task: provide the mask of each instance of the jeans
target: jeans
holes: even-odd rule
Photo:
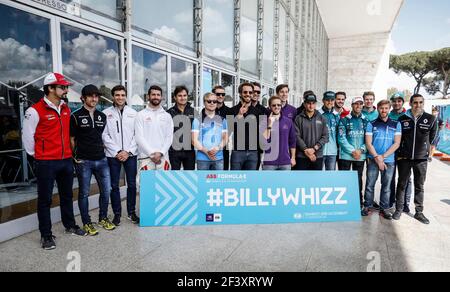
[[[52,226],[50,209],[51,209],[54,185],[56,180],[60,199],[60,203],[61,215],[63,226],[67,229],[76,227],[73,208],[73,164],[72,159],[65,159],[67,160],[47,161],[35,161],[38,190],[37,212],[39,223],[39,229],[42,237],[47,237],[52,236]]]
[[[324,166],[326,171],[336,171],[337,156],[324,156],[323,161]]]
[[[377,164],[373,159],[369,159],[367,166],[367,177],[365,195],[365,200],[364,205],[367,209],[373,207],[374,202],[375,190],[375,186],[377,182],[378,178],[381,172],[381,185],[382,184],[380,196],[380,206],[382,210],[390,209],[391,182],[394,176],[395,168],[395,163],[386,163],[387,169],[384,171],[380,171],[380,170]]]
[[[416,213],[423,213],[424,209],[424,187],[427,175],[428,161],[414,160],[399,160],[398,165],[399,175],[397,191],[397,198],[396,209],[402,212],[405,204],[406,188],[409,180],[410,180],[412,170],[414,173],[414,200],[416,208]]]
[[[89,214],[89,194],[92,175],[94,175],[100,190],[99,207],[100,207],[99,220],[107,218],[108,209],[111,190],[111,181],[110,172],[107,159],[106,158],[101,160],[93,161],[86,160],[76,165],[76,167],[79,185],[79,195],[78,202],[83,225],[92,223]]]
[[[296,160],[297,164],[295,168],[295,170],[300,171],[322,171],[323,169],[323,158],[319,158],[315,161],[317,162],[313,162],[308,158],[299,158],[299,156]]]
[[[263,165],[263,171],[290,171],[292,169],[291,165]]]
[[[360,192],[360,199],[361,207],[363,204],[363,174],[365,165],[365,161],[356,161],[340,160],[339,163],[339,170],[342,171],[348,171],[352,170],[358,172],[359,188]]]
[[[231,157],[231,170],[235,171],[240,170],[244,170],[255,171],[257,170],[258,156],[259,155],[258,151],[233,151]]]
[[[224,161],[222,160],[218,160],[220,161],[197,161],[197,170],[202,171],[223,171],[224,169]]]
[[[108,162],[110,170],[111,182],[111,202],[114,215],[121,216],[122,214],[122,208],[120,192],[120,177],[122,166],[123,165],[125,171],[127,184],[127,210],[128,216],[136,212],[136,203],[137,189],[136,185],[137,169],[137,158],[138,157],[134,156],[129,158],[126,162],[121,162],[115,158],[108,158]]]
[[[183,170],[190,171],[191,171],[195,170],[195,166],[196,156],[195,151],[170,151],[169,156],[171,167],[172,170],[179,171],[183,166]]]
[[[397,186],[396,181],[397,183],[396,174],[397,176],[398,163],[396,163],[396,167],[391,185],[391,192],[390,205],[392,209],[396,204],[396,194]],[[405,203],[404,207],[409,207],[410,205],[411,200],[412,196],[412,180],[411,177],[408,181],[406,188],[405,195]]]

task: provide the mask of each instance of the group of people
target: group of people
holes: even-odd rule
[[[136,193],[140,171],[150,170],[165,171],[171,170],[246,171],[288,171],[292,170],[309,171],[344,171],[353,170],[358,172],[362,216],[369,216],[374,209],[380,209],[380,215],[389,220],[399,220],[403,212],[408,212],[411,198],[411,173],[414,172],[414,200],[416,207],[415,218],[426,225],[430,223],[424,215],[424,185],[429,161],[438,130],[437,119],[424,111],[424,97],[418,94],[411,96],[411,110],[405,111],[405,96],[399,92],[389,100],[382,100],[375,106],[375,93],[367,92],[361,97],[353,98],[351,110],[345,108],[347,97],[345,92],[326,92],[323,96],[323,108],[318,108],[318,96],[312,91],[304,92],[302,107],[296,108],[289,104],[289,86],[283,84],[276,87],[276,95],[270,98],[268,109],[260,104],[261,85],[257,83],[244,83],[239,86],[240,103],[230,109],[225,104],[225,89],[219,85],[203,96],[204,108],[199,112],[188,102],[189,90],[184,86],[177,86],[173,93],[174,106],[167,111],[161,106],[164,98],[162,89],[155,85],[148,90],[148,102],[146,108],[139,112],[127,105],[127,89],[120,85],[112,88],[113,106],[102,112],[96,109],[101,94],[95,85],[83,87],[81,100],[84,106],[72,113],[63,100],[71,84],[59,73],[50,73],[45,80],[45,97],[26,111],[23,132],[23,142],[27,153],[35,158],[38,184],[38,213],[42,247],[47,250],[56,248],[51,228],[50,210],[55,180],[59,189],[62,221],[67,233],[83,236],[99,234],[89,216],[89,198],[92,174],[96,179],[100,190],[98,226],[110,231],[120,225],[121,218],[120,175],[122,166],[125,170],[127,185],[127,211],[131,222],[138,224],[140,219],[136,214]],[[75,167],[79,186],[78,202],[84,227],[78,227],[75,222],[72,203],[73,173]],[[374,202],[375,185],[380,174],[382,183],[379,205]],[[115,216],[111,222],[108,218],[109,199]],[[367,168],[366,186],[363,190],[364,168]]]

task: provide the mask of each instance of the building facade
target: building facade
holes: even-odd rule
[[[189,99],[196,108],[202,107],[202,95],[218,84],[226,88],[228,105],[234,105],[240,100],[236,90],[242,81],[256,81],[262,84],[263,105],[273,95],[277,84],[288,83],[291,89],[290,104],[300,106],[302,93],[306,90],[313,90],[320,94],[328,89],[345,90],[348,76],[360,72],[342,68],[340,61],[351,59],[354,52],[336,49],[341,46],[336,33],[330,36],[329,32],[338,18],[329,11],[337,4],[351,9],[352,1],[330,0],[125,0],[0,0],[0,112],[1,124],[0,165],[1,169],[0,188],[0,227],[5,223],[31,215],[35,212],[36,189],[31,158],[27,156],[21,144],[20,134],[24,111],[42,97],[43,80],[48,71],[61,72],[74,83],[68,96],[71,109],[79,108],[81,88],[87,84],[96,84],[102,91],[101,107],[111,106],[110,88],[118,84],[127,85],[130,104],[137,108],[143,108],[148,88],[155,84],[163,87],[166,107],[172,106],[171,92],[178,85],[186,85],[190,91]],[[339,59],[339,54],[347,54],[346,58]],[[391,30],[382,30],[388,37]]]

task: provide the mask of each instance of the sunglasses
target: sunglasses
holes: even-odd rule
[[[219,97],[225,97],[226,95],[226,93],[216,93],[215,95]]]
[[[282,105],[280,104],[272,104],[271,107],[276,108],[276,107],[280,107],[281,109]]]
[[[69,88],[69,86],[57,85],[56,88],[58,88],[62,90],[68,90]]]
[[[243,94],[251,94],[249,95],[253,94],[253,91],[243,91]]]
[[[261,94],[261,91],[254,91],[254,94]]]
[[[206,103],[211,104],[218,104],[218,102],[214,100],[215,101],[211,100],[207,100]]]

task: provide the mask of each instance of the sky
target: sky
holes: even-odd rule
[[[392,32],[392,54],[403,54],[416,51],[432,51],[446,47],[450,47],[450,0],[405,0],[401,11]],[[389,87],[395,87],[401,90],[408,89],[412,91],[416,84],[415,80],[409,77],[405,74],[398,75],[391,71]],[[422,90],[421,93],[428,97],[432,97]]]
[[[401,54],[416,51],[427,51],[439,49],[445,47],[450,47],[450,0],[405,0],[403,6],[393,30],[392,37],[396,53]]]

